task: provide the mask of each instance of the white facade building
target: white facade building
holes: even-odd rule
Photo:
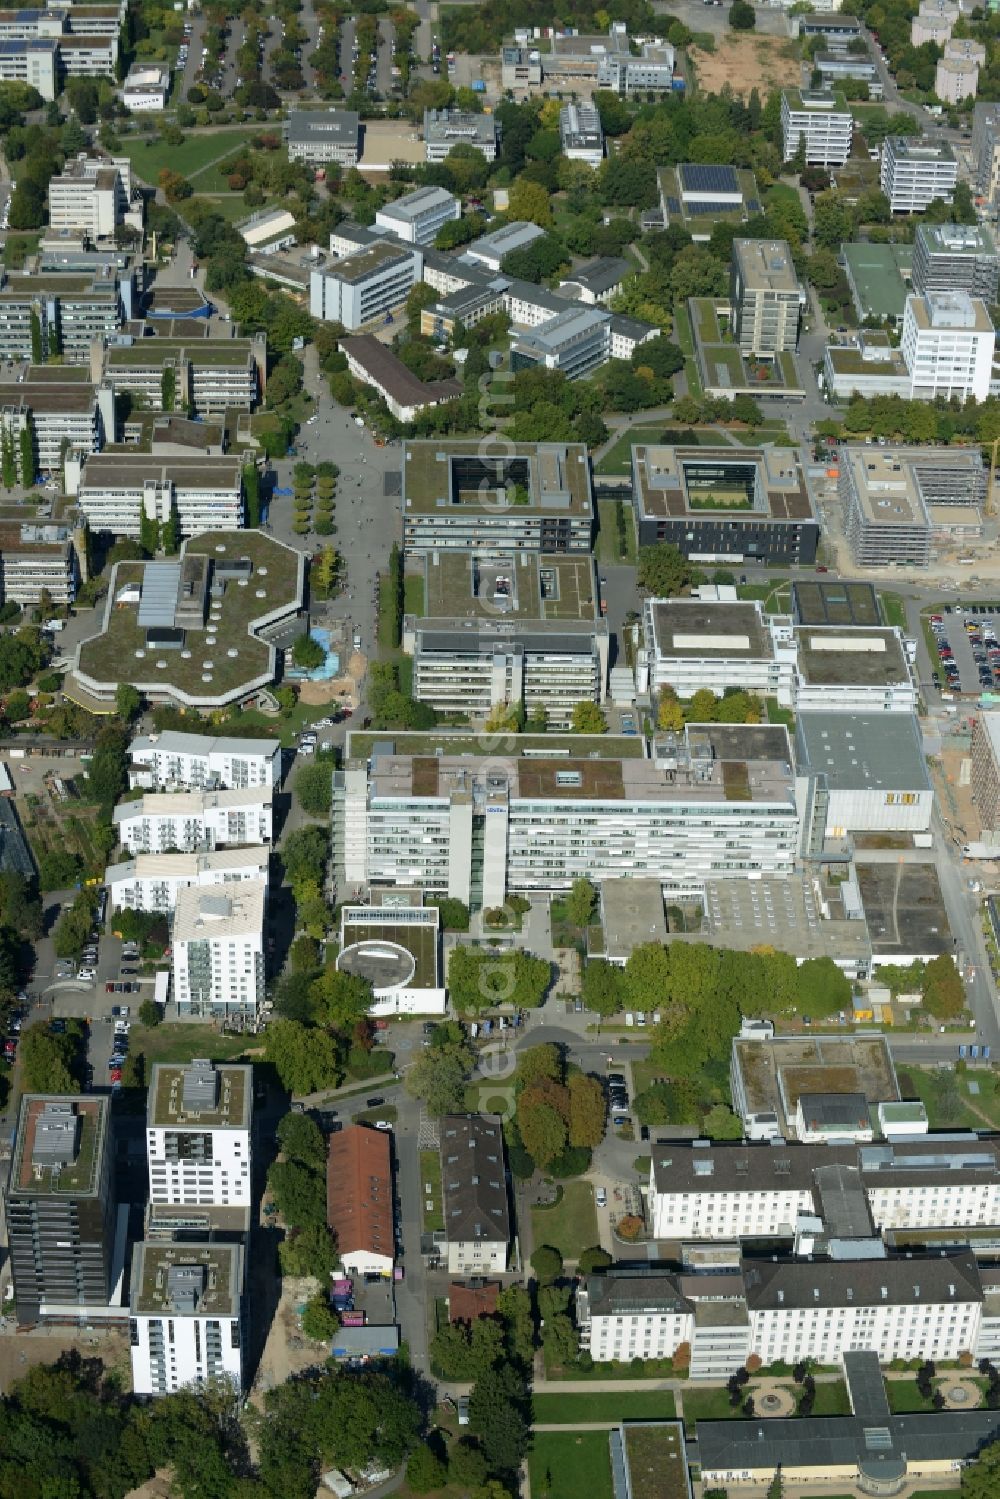
[[[575,1313],[583,1347],[596,1362],[630,1362],[633,1358],[648,1359],[671,1358],[681,1344],[692,1340],[693,1305],[682,1293],[676,1275],[635,1275],[589,1276],[576,1293]]]
[[[252,1201],[251,1139],[252,1091],[252,1067],[197,1059],[186,1065],[154,1063],[148,1094],[146,1140],[151,1204],[167,1206],[249,1206]]]
[[[281,786],[282,746],[275,740],[208,736],[166,730],[134,738],[129,747],[129,786],[158,791],[217,789],[240,789]]]
[[[927,768],[921,731],[914,711],[875,713],[859,710],[856,714],[808,711],[797,715],[795,737],[797,762],[800,773],[813,776],[816,814],[824,837],[841,839],[855,832],[926,832],[930,827],[934,804],[934,793]]]
[[[65,166],[62,174],[51,179],[48,189],[49,221],[52,230],[77,230],[96,240],[113,237],[117,227],[124,222],[133,223],[142,230],[142,204],[133,212],[131,205],[131,168],[127,158],[107,160],[82,154]]]
[[[264,880],[229,885],[224,892],[189,885],[178,893],[172,932],[173,994],[181,1015],[222,1017],[238,1014],[254,1017],[264,997],[264,965],[263,934],[266,888]]]
[[[169,67],[137,63],[130,70],[122,89],[122,101],[126,108],[134,112],[158,112],[163,110],[169,93],[170,79]]]
[[[444,224],[461,218],[461,204],[457,197],[442,187],[426,186],[406,194],[377,210],[375,217],[375,229],[391,234],[408,244],[432,244],[438,231]]]
[[[796,650],[790,628],[780,629],[764,615],[761,602],[707,603],[692,599],[647,599],[642,608],[642,645],[637,657],[636,675],[639,691],[671,689],[684,700],[705,687],[721,698],[727,688],[739,687],[749,692],[776,697],[780,704],[790,707],[794,700]]]
[[[226,886],[248,880],[268,882],[268,848],[248,846],[242,848],[218,849],[208,853],[140,854],[134,859],[107,868],[105,875],[110,911],[126,908],[152,912],[171,912],[175,907],[179,891],[190,886]]]
[[[382,322],[385,316],[403,303],[412,287],[421,280],[422,258],[418,249],[406,246],[396,239],[383,239],[327,267],[312,270],[310,278],[310,314],[325,321],[339,321],[347,330],[356,330],[371,322]]]
[[[210,531],[240,529],[245,523],[241,459],[232,456],[155,459],[121,453],[90,458],[84,465],[78,481],[78,504],[92,530],[139,538],[144,517],[165,524],[176,510],[182,538]]]
[[[821,91],[794,91],[782,93],[781,116],[783,139],[783,158],[786,162],[795,157],[802,146],[807,164],[842,167],[850,154],[853,130],[853,119],[843,95]]]
[[[264,844],[270,842],[272,830],[272,795],[270,786],[228,790],[196,790],[169,794],[149,793],[136,800],[121,803],[114,809],[113,822],[120,842],[131,854],[200,851],[225,845]]]
[[[289,159],[305,161],[312,165],[335,163],[343,167],[357,166],[360,135],[359,116],[356,112],[340,110],[310,111],[292,110],[289,115],[286,132]]]
[[[197,1392],[227,1384],[238,1394],[243,1385],[241,1302],[244,1276],[244,1250],[242,1245],[144,1242],[134,1245],[131,1275],[130,1336],[133,1390],[137,1396],[165,1396],[187,1387]]]
[[[457,144],[469,144],[481,152],[488,163],[496,159],[500,125],[494,115],[456,109],[427,109],[424,114],[425,161],[432,163],[444,161]]]
[[[559,118],[559,125],[562,153],[567,159],[581,161],[595,169],[600,166],[604,156],[604,137],[599,112],[594,105],[585,103],[581,104],[570,103],[562,107]]]
[[[445,1115],[439,1126],[444,1227],[449,1274],[495,1274],[506,1272],[511,1234],[506,1182],[501,1119],[495,1114]]]
[[[894,213],[922,213],[937,197],[951,203],[957,179],[957,161],[948,143],[936,143],[925,137],[889,136],[885,140],[882,150],[880,184]]]
[[[900,348],[910,376],[910,399],[956,398],[962,403],[971,397],[981,402],[989,396],[995,340],[995,331],[985,304],[964,291],[931,292],[907,296]]]

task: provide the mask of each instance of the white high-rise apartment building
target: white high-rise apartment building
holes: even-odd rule
[[[255,1016],[264,995],[264,964],[263,933],[266,887],[262,880],[230,885],[223,891],[190,885],[178,893],[172,933],[173,953],[173,992],[180,1014],[187,1016],[222,1017],[235,1014]]]
[[[148,1095],[146,1136],[151,1204],[168,1206],[250,1206],[252,1189],[251,1149],[252,1067],[198,1059],[186,1065],[154,1063]]]
[[[950,205],[957,180],[957,161],[949,145],[944,142],[934,142],[925,137],[889,136],[883,144],[880,183],[894,213],[922,212],[938,197]]]
[[[815,91],[793,90],[782,94],[781,115],[783,138],[783,160],[788,161],[795,157],[801,145],[804,149],[806,163],[825,166],[843,166],[850,154],[853,130],[853,119],[843,94]]]
[[[269,849],[265,846],[250,846],[215,850],[206,853],[140,854],[135,858],[107,868],[105,878],[111,911],[126,908],[150,912],[169,912],[174,909],[179,891],[190,886],[204,887],[226,886],[248,880],[268,882]]]
[[[241,1305],[244,1274],[244,1246],[220,1243],[213,1244],[144,1242],[135,1245],[132,1260],[130,1314],[130,1342],[134,1394],[141,1396],[164,1396],[188,1387],[196,1391],[227,1384],[237,1393],[243,1386]]]
[[[989,395],[995,340],[995,330],[984,303],[962,291],[930,292],[907,296],[901,340],[901,351],[909,374],[911,399],[958,398],[962,403],[972,397],[983,402]]]
[[[213,789],[239,789],[279,786],[281,781],[281,745],[275,740],[213,737],[167,730],[135,738],[129,748],[129,786],[158,791]]]
[[[269,843],[272,832],[272,791],[270,786],[252,787],[239,790],[198,790],[170,793],[148,793],[136,800],[121,803],[114,809],[113,820],[119,841],[132,854],[175,851],[190,852],[230,845]]]

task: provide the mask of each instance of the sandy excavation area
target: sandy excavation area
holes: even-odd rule
[[[767,92],[782,87],[799,87],[801,79],[801,64],[796,40],[782,42],[771,36],[738,35],[730,33],[717,41],[714,53],[705,52],[693,45],[688,51],[700,88],[707,93],[719,93],[727,83],[734,93],[746,98],[755,86],[763,99]]]

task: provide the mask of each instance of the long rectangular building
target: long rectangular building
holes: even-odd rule
[[[129,785],[149,790],[164,791],[225,788],[240,789],[256,786],[280,786],[282,775],[282,753],[280,743],[272,740],[205,735],[167,730],[136,737],[129,746]]]
[[[544,443],[512,444],[506,440],[497,456],[479,441],[408,441],[403,446],[402,467],[404,545],[409,553],[457,549],[481,553],[519,551],[590,554],[594,519],[594,509],[587,452],[583,444]]]
[[[665,738],[652,760],[640,759],[635,740],[519,738],[502,760],[477,752],[474,740],[456,735],[452,750],[441,736],[350,736],[344,770],[334,778],[334,850],[349,885],[414,885],[488,907],[502,905],[507,891],[564,890],[575,880],[653,875],[671,890],[699,892],[705,879],[791,873],[795,866],[799,824],[790,748],[784,728],[709,725],[688,728],[680,739]]]
[[[152,912],[171,912],[175,908],[179,891],[190,886],[227,886],[249,880],[268,881],[269,849],[265,846],[247,846],[217,849],[207,852],[138,854],[135,858],[106,867],[105,878],[111,912],[123,908]]]
[[[0,600],[24,606],[38,604],[43,593],[47,593],[56,606],[67,606],[75,600],[79,579],[79,567],[76,552],[69,530],[60,524],[0,523]]]
[[[137,799],[121,803],[114,809],[113,821],[119,841],[132,854],[209,850],[226,845],[265,844],[270,842],[272,831],[272,788],[266,786],[241,789],[177,792],[170,794],[148,793]]]
[[[163,338],[147,338],[110,347],[103,352],[103,379],[116,393],[129,392],[140,395],[148,407],[154,410],[183,410],[191,407],[199,415],[223,414],[227,409],[252,410],[263,397],[266,381],[266,336],[259,335],[249,338],[183,340]]]
[[[236,531],[245,521],[241,460],[234,456],[155,459],[127,452],[88,457],[79,479],[78,504],[91,529],[119,536],[140,537],[143,517],[165,525],[176,512],[182,538],[216,530]]]
[[[28,429],[33,436],[39,471],[43,473],[60,473],[66,452],[88,454],[100,450],[106,441],[113,440],[115,432],[114,394],[111,387],[88,383],[84,369],[31,365],[18,377],[0,382],[0,425],[12,438],[17,453],[22,430]]]

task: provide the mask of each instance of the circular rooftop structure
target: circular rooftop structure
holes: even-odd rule
[[[337,969],[370,982],[376,992],[404,986],[413,976],[416,964],[414,956],[405,948],[397,944],[382,940],[367,940],[350,945],[339,954],[336,965]]]

